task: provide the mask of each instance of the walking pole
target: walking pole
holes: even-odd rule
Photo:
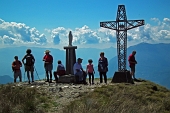
[[[34,68],[38,77],[39,81],[41,79],[39,77],[36,69],[34,65]]]
[[[25,74],[26,70],[24,73],[24,83],[25,81]]]
[[[24,81],[25,83],[25,78],[26,68],[24,64],[25,73],[24,71]]]

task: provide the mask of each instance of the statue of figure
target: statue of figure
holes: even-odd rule
[[[72,46],[72,41],[73,37],[71,31],[69,33],[69,46]]]

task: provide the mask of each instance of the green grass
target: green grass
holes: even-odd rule
[[[61,104],[55,101],[60,98],[60,97],[53,93],[49,92],[48,88],[42,87],[38,88],[34,87],[32,88],[28,86],[15,86],[12,84],[0,85],[0,113],[63,113],[118,113],[170,113],[170,91],[162,86],[156,84],[149,81],[139,82],[134,84],[130,84],[120,83],[108,85],[104,85],[101,87],[95,88],[94,92],[88,91],[90,92],[81,93],[81,99],[73,101],[68,105],[64,107],[63,111],[57,109]]]
[[[111,85],[105,86],[103,86],[100,88],[95,89],[94,92],[84,95],[84,97],[79,100],[75,101],[71,103],[67,106],[65,108],[63,111],[65,113],[147,113],[145,112],[152,113],[169,113],[170,111],[170,91],[165,88],[151,82],[147,81],[145,82],[141,82],[139,85],[125,84],[124,83]]]
[[[50,109],[51,100],[48,97],[47,93],[41,92],[35,88],[31,88],[23,86],[21,87],[13,86],[12,84],[9,84],[5,85],[1,85],[0,88],[0,113],[44,113]]]

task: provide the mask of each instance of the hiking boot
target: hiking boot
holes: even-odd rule
[[[33,80],[32,83],[34,82]]]
[[[50,80],[49,83],[52,83],[52,80]]]
[[[49,80],[44,81],[47,82],[49,82]]]
[[[138,79],[134,78],[134,81],[138,81]]]
[[[83,83],[84,85],[88,85],[88,84],[85,80]]]
[[[131,83],[132,84],[134,84],[134,80],[132,78]]]
[[[30,81],[28,81],[28,84],[30,84]]]

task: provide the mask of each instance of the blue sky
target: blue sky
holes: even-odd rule
[[[169,0],[109,0],[15,0],[0,0],[1,7],[0,8],[0,42],[1,46],[12,45],[24,44],[33,45],[42,45],[51,46],[66,45],[68,42],[68,34],[71,30],[73,34],[73,44],[78,45],[84,45],[89,44],[89,46],[95,44],[106,45],[111,46],[115,44],[116,40],[116,32],[107,29],[101,28],[99,23],[103,21],[112,21],[116,20],[116,16],[118,5],[125,4],[127,17],[129,20],[136,19],[145,19],[145,26],[128,31],[128,40],[129,44],[134,44],[142,42],[155,43],[166,42],[170,43],[170,14],[169,10],[170,2]]]

